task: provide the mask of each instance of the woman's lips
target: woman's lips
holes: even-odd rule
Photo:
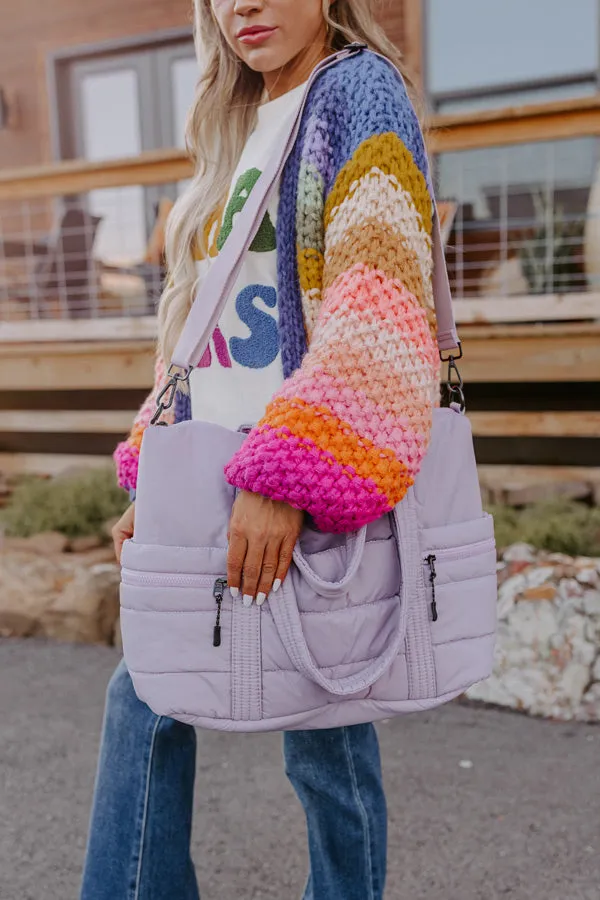
[[[276,30],[275,28],[266,28],[262,29],[259,29],[240,34],[238,40],[243,43],[249,45],[257,45],[266,41]]]

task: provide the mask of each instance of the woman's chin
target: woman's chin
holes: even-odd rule
[[[266,74],[278,71],[284,68],[290,61],[284,54],[278,53],[271,49],[266,47],[259,47],[245,52],[243,56],[243,60],[250,69],[261,74]]]

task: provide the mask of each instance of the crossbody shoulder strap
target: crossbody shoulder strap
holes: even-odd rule
[[[365,45],[353,44],[338,53],[327,58],[315,68],[307,84],[297,115],[288,132],[283,133],[277,146],[243,208],[237,216],[225,248],[213,261],[193,303],[173,355],[172,366],[189,370],[198,364],[218,323],[228,299],[232,292],[245,256],[263,220],[273,190],[293,149],[311,88],[320,74],[342,60],[367,50]],[[436,209],[433,229],[434,295],[438,327],[438,343],[441,351],[451,350],[460,346],[455,324],[447,270],[444,255],[438,216]],[[390,60],[380,57],[392,66]]]

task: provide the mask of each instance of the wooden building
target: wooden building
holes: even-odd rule
[[[104,460],[126,429],[151,380],[157,267],[153,247],[160,235],[161,210],[174,200],[191,169],[183,151],[183,125],[197,71],[191,37],[191,0],[56,0],[42,5],[23,0],[4,18],[0,54],[0,471],[57,471],[68,465]],[[402,48],[408,70],[421,85],[430,113],[428,141],[448,219],[448,257],[465,351],[464,368],[479,460],[492,492],[500,495],[523,483],[576,482],[590,492],[600,488],[600,68],[598,0],[587,0],[575,8],[558,0],[507,0],[494,5],[468,0],[380,0],[376,12],[392,39]],[[78,252],[84,266],[67,272],[64,261]],[[74,245],[67,233],[73,221],[79,222]]]
[[[114,89],[130,89],[131,73],[136,75],[140,116],[151,116],[144,106],[150,92],[156,104],[157,79],[164,79],[165,99],[169,99],[169,88],[177,92],[177,80],[186,76],[178,62],[192,57],[191,26],[191,0],[84,0],[59,0],[33,4],[27,0],[21,3],[10,3],[10,12],[3,17],[0,60],[0,85],[10,125],[0,131],[0,169],[33,165],[78,156],[82,141],[80,130],[86,128],[78,104],[81,91],[93,91],[93,77],[113,75]],[[380,16],[393,40],[402,46],[411,22],[406,19],[403,0],[387,0],[380,4]],[[173,146],[175,142],[167,124],[153,134],[150,122],[144,122],[141,151]],[[119,80],[117,72],[127,73]],[[415,9],[420,5],[411,0]]]

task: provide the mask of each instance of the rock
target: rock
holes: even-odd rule
[[[549,603],[517,603],[509,616],[508,625],[513,638],[516,642],[534,646],[539,654],[549,655],[551,638],[555,635],[558,629],[558,617],[553,605]]]
[[[37,553],[17,551],[5,552],[0,556],[0,637],[25,637],[40,634],[40,619],[46,610],[55,601],[72,577],[72,571],[66,561],[66,557],[49,558]]]
[[[535,588],[544,584],[554,577],[554,568],[550,566],[529,566],[526,577],[527,583],[529,587]]]
[[[76,553],[86,553],[92,550],[94,550],[102,546],[104,542],[101,537],[94,535],[86,536],[71,539],[70,546],[71,552]]]
[[[517,543],[507,548],[503,554],[503,559],[508,562],[524,562],[531,563],[536,561],[535,550],[531,545],[524,543]]]
[[[598,585],[600,580],[596,568],[587,567],[578,571],[575,577],[580,584],[587,585],[594,587]]]
[[[114,547],[111,545],[104,545],[84,553],[77,554],[78,559],[80,559],[82,563],[89,567],[90,566],[103,563],[110,563],[114,564],[116,561]]]
[[[68,587],[47,608],[41,617],[40,624],[42,632],[45,636],[65,641],[73,641],[90,643],[111,644],[114,637],[114,631],[119,612],[119,598],[120,568],[115,564],[98,564],[89,569],[79,569]]]
[[[66,551],[69,545],[69,541],[66,536],[57,532],[45,532],[26,538],[6,538],[2,545],[4,550],[10,550],[26,552],[45,555],[49,556],[62,553]]]
[[[562,701],[568,711],[575,713],[577,709],[581,704],[584,693],[589,683],[590,677],[589,667],[579,663],[570,663],[565,669],[556,684],[556,690],[558,695],[558,699]]]
[[[499,625],[494,673],[488,681],[471,689],[467,694],[470,698],[516,709],[532,714],[566,721],[573,720],[600,722],[600,592],[597,579],[600,560],[568,557],[563,554],[534,553],[528,545],[515,545],[507,550],[508,558],[503,558],[498,603]]]
[[[566,554],[560,553],[548,553],[546,556],[546,562],[547,562],[553,565],[564,565],[570,567],[574,566],[574,559]]]
[[[521,574],[509,578],[503,583],[499,590],[498,617],[501,620],[505,619],[509,614],[515,603],[517,597],[526,589],[527,585],[525,575]]]
[[[557,592],[557,588],[550,584],[546,584],[527,588],[522,595],[522,600],[537,601],[551,601],[555,599]]]
[[[581,600],[581,607],[585,614],[591,618],[596,619],[600,622],[600,591],[586,591]]]
[[[600,683],[596,683],[587,691],[582,700],[581,706],[577,712],[576,717],[579,721],[594,722],[600,722]]]
[[[572,600],[577,602],[578,607],[580,605],[578,601],[584,596],[584,589],[575,578],[567,578],[562,580],[558,584],[558,594],[560,599],[564,601]]]

